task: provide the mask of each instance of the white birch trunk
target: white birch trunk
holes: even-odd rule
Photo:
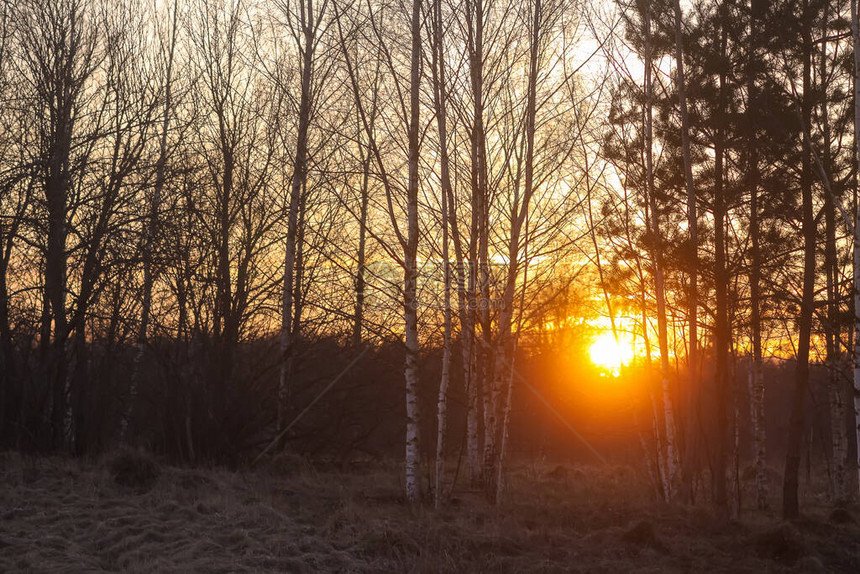
[[[451,286],[450,271],[448,261],[448,237],[447,224],[443,222],[443,240],[444,292],[444,334],[442,366],[437,405],[437,436],[435,470],[435,495],[434,502],[436,509],[441,506],[443,491],[444,467],[447,424],[447,406],[450,375],[451,353],[451,333],[452,329],[451,306]],[[444,214],[446,200],[444,192],[442,198]]]
[[[509,436],[510,420],[513,394],[514,368],[513,358],[516,348],[516,343],[512,353],[510,366],[504,370],[508,373],[504,403],[504,410],[498,459],[497,463],[495,487],[495,504],[500,505],[503,497],[504,483],[504,465],[506,450],[508,444]]]
[[[421,0],[413,0],[411,20],[412,46],[410,84],[410,115],[408,151],[407,226],[407,238],[405,249],[404,290],[405,332],[406,353],[405,368],[406,396],[406,439],[405,482],[407,500],[414,505],[420,501],[419,473],[420,469],[418,387],[418,339],[417,290],[418,194],[419,130],[419,111],[421,52]]]
[[[444,281],[444,324],[442,368],[437,405],[437,431],[434,504],[437,509],[441,506],[443,495],[445,451],[447,423],[447,407],[450,372],[452,339],[451,274],[449,259],[449,196],[453,201],[447,147],[447,134],[446,93],[442,31],[441,0],[433,0],[433,30],[434,34],[433,63],[434,96],[440,145],[441,183],[442,254]]]

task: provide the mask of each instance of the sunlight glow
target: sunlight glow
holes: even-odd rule
[[[631,344],[621,335],[617,341],[611,332],[605,332],[596,338],[589,349],[589,355],[592,362],[597,366],[612,371],[613,376],[617,376],[617,372],[619,368],[629,363],[634,357],[634,351]]]

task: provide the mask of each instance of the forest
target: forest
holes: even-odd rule
[[[622,528],[641,510],[647,518],[619,536],[637,547],[629,560],[661,571],[734,570],[733,556],[752,556],[748,571],[856,571],[860,566],[860,198],[860,15],[852,0],[0,0],[0,469],[6,506],[42,500],[47,475],[99,491],[104,471],[121,483],[124,470],[202,490],[251,488],[237,480],[287,481],[295,497],[319,503],[379,483],[391,486],[377,506],[340,508],[346,524],[400,517],[405,532],[431,520],[433,542],[375,541],[365,566],[327,561],[348,550],[328,546],[322,562],[242,563],[257,571],[530,571],[559,565],[526,560],[527,549],[553,561],[532,538],[490,542],[454,547],[437,521],[485,514],[499,532],[524,512],[522,532],[547,527],[533,508],[585,503],[596,518],[581,528]],[[757,539],[753,551],[734,538],[705,563],[676,561],[687,522],[701,526],[701,512],[726,528],[702,537],[745,536]],[[125,562],[116,557],[81,569],[212,570],[213,564]],[[591,572],[627,570],[604,552]],[[460,558],[483,553],[508,562],[466,566]],[[596,511],[616,497],[628,504],[617,516]],[[1,570],[42,568],[22,557]],[[326,521],[326,545],[344,534]],[[421,553],[428,543],[449,561]],[[552,528],[578,519],[558,514]]]

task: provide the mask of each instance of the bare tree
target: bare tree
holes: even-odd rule
[[[137,339],[137,352],[129,390],[128,402],[121,425],[120,437],[122,441],[127,439],[128,426],[131,422],[137,397],[137,389],[147,350],[151,316],[154,281],[153,256],[159,231],[161,204],[167,177],[168,147],[168,139],[171,115],[174,111],[173,91],[175,54],[177,45],[179,20],[179,2],[175,0],[169,18],[164,56],[163,102],[158,153],[155,165],[155,174],[148,216],[145,226],[142,254],[143,280],[140,317]]]
[[[293,33],[301,62],[299,71],[300,90],[297,133],[287,217],[288,223],[284,262],[282,315],[281,319],[280,348],[281,360],[278,399],[278,430],[283,431],[289,400],[289,380],[292,367],[291,353],[297,337],[298,321],[294,322],[293,313],[294,299],[300,282],[295,281],[295,277],[301,270],[297,268],[298,249],[297,244],[302,193],[307,180],[308,132],[311,121],[312,91],[311,86],[315,52],[317,48],[319,31],[327,5],[326,1],[315,11],[313,0],[300,0],[298,14],[288,4],[282,4],[281,9],[295,29]]]
[[[83,92],[98,63],[98,57],[94,29],[89,26],[90,10],[83,0],[57,0],[46,2],[25,2],[19,9],[17,23],[22,52],[21,63],[32,91],[33,105],[43,119],[38,126],[40,140],[36,158],[39,165],[39,177],[46,204],[48,217],[44,280],[43,347],[46,351],[45,364],[45,379],[51,389],[51,444],[59,448],[67,437],[68,364],[66,346],[69,333],[69,319],[67,313],[67,241],[69,222],[69,205],[75,160],[73,149],[81,140],[77,130],[77,121],[82,104]]]

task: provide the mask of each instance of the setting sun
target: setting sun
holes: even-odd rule
[[[634,354],[632,347],[622,336],[617,339],[611,332],[606,332],[597,337],[589,349],[589,355],[592,362],[597,366],[613,370],[617,369],[624,365],[628,364],[633,358]]]

